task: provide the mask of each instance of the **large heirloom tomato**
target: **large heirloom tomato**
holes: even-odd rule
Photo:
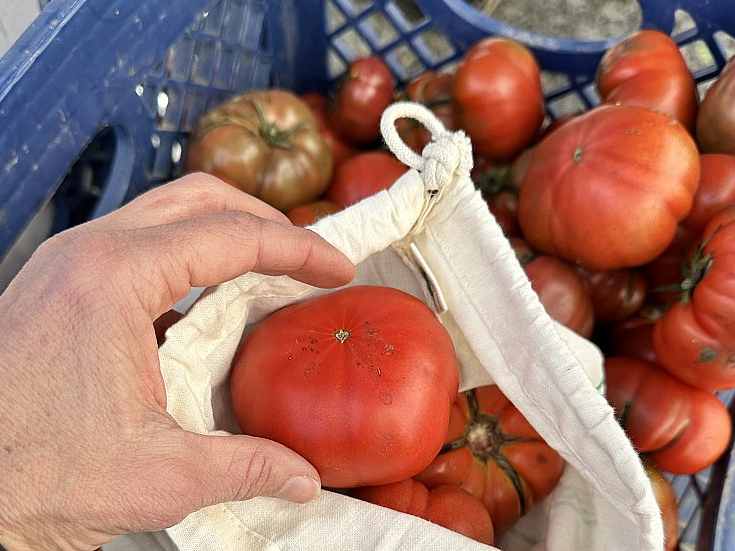
[[[735,57],[731,57],[721,70],[717,79],[707,91],[701,103],[697,116],[695,134],[698,143],[703,153],[723,153],[735,155],[735,142],[732,138],[735,133]]]
[[[206,113],[198,122],[192,134],[187,153],[186,166],[188,171],[201,171],[215,175],[233,186],[259,198],[280,210],[285,211],[299,204],[315,199],[323,193],[331,180],[333,165],[331,151],[321,135],[317,121],[308,106],[297,96],[287,91],[273,89],[265,91],[249,92],[232,98]]]
[[[352,497],[401,512],[419,517],[491,546],[494,541],[494,529],[488,512],[482,503],[474,496],[455,485],[442,485],[429,490],[417,480],[409,479],[385,485],[355,488],[351,493]]]
[[[640,453],[645,455],[658,469],[675,474],[693,474],[714,463],[727,448],[732,430],[730,417],[725,406],[714,394],[695,388],[676,379],[656,364],[632,357],[611,356],[605,359],[606,395],[627,435]]]
[[[456,69],[452,96],[455,107],[455,115],[458,126],[466,131],[477,154],[496,160],[511,161],[534,139],[542,124],[544,117],[544,97],[540,75],[540,68],[532,52],[518,42],[506,38],[492,37],[481,40],[468,49]]]
[[[650,29],[642,29],[630,35],[613,46],[604,54],[599,63],[596,78],[597,87],[603,101],[610,103],[622,103],[644,107],[663,112],[677,119],[688,131],[693,132],[698,104],[698,98],[695,81],[677,44],[665,33]]]
[[[452,409],[449,430],[442,451],[425,471],[414,477],[430,489],[443,484],[457,485],[482,500],[492,519],[496,534],[505,531],[536,503],[548,495],[556,485],[562,473],[564,462],[557,452],[550,448],[522,415],[494,384],[470,390],[460,394]]]
[[[653,331],[653,344],[661,365],[678,378],[696,387],[712,391],[735,388],[735,205],[731,205],[712,218],[702,234],[700,245],[695,252],[681,284],[681,297],[656,321]]]
[[[431,309],[413,296],[393,288],[376,286],[354,286],[289,305],[269,315],[248,334],[235,357],[231,378],[231,394],[236,417],[244,433],[277,441],[299,453],[316,467],[325,486],[341,488],[392,483],[412,476],[428,466],[442,446],[448,425],[450,409],[458,391],[458,367],[452,340]]]
[[[641,265],[653,259],[664,250],[673,238],[678,224],[689,212],[699,179],[699,154],[692,138],[681,125],[669,116],[641,107],[626,105],[602,105],[574,118],[547,136],[535,146],[520,190],[518,215],[523,237],[536,249],[596,271]]]

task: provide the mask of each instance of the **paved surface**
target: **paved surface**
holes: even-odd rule
[[[617,36],[636,29],[640,19],[640,6],[636,0],[477,0],[476,5],[485,12],[500,20],[528,30],[556,37],[593,40]]]

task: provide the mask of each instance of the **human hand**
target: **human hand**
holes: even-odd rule
[[[216,179],[197,173],[148,192],[112,214],[62,233],[44,242],[0,298],[0,512],[0,542],[10,551],[33,549],[93,549],[122,533],[158,530],[174,525],[189,513],[209,504],[258,496],[275,496],[302,503],[319,494],[319,477],[314,467],[294,452],[274,442],[242,435],[206,436],[182,430],[166,411],[166,394],[160,370],[153,321],[187,295],[192,286],[210,286],[249,271],[286,275],[319,287],[345,285],[354,275],[354,266],[341,253],[311,231],[293,226],[282,213]]]

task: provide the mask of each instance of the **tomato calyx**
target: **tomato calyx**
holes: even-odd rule
[[[677,298],[685,306],[691,299],[692,294],[697,285],[703,278],[712,266],[714,261],[714,257],[712,252],[705,253],[705,249],[720,227],[717,227],[714,231],[698,244],[690,262],[682,261],[681,271],[683,278],[679,283],[657,287],[654,291],[667,292],[673,292],[677,293]]]
[[[471,389],[465,392],[469,412],[467,425],[462,436],[443,445],[439,453],[445,453],[465,447],[471,452],[472,456],[484,465],[493,462],[502,470],[511,482],[519,498],[521,510],[525,511],[527,507],[523,482],[518,474],[509,461],[503,454],[503,448],[510,444],[533,441],[533,439],[514,436],[506,433],[500,425],[500,418],[480,411],[475,389]]]
[[[513,193],[517,195],[517,191],[510,180],[510,171],[508,167],[502,166],[492,166],[482,171],[480,175],[473,178],[476,188],[481,191],[483,197],[491,197],[505,191]]]
[[[683,304],[687,304],[691,298],[691,294],[696,286],[702,279],[712,266],[714,259],[712,252],[706,253],[704,251],[706,247],[719,228],[705,239],[698,245],[691,262],[684,271],[684,278],[680,285],[680,299]]]
[[[301,124],[289,130],[281,130],[275,122],[269,121],[265,111],[261,105],[257,102],[253,101],[253,105],[258,117],[259,125],[258,133],[262,140],[272,148],[283,149],[291,149],[291,139],[294,133],[301,129]]]
[[[538,256],[536,253],[530,250],[516,250],[515,255],[518,261],[522,267],[525,267],[537,258]]]

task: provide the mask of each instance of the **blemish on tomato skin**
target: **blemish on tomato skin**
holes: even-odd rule
[[[381,391],[379,396],[380,400],[383,404],[388,406],[392,404],[393,402],[393,396],[391,392],[387,391],[383,390],[385,391]]]
[[[705,363],[716,360],[718,357],[718,352],[714,349],[710,347],[702,347],[699,351],[699,356],[695,363],[700,364]]]

